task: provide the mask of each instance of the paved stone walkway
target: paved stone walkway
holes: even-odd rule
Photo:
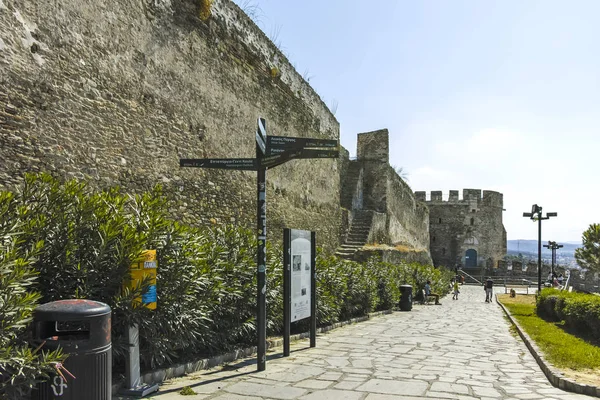
[[[229,400],[246,399],[346,399],[350,400],[433,399],[479,400],[496,399],[532,399],[581,400],[595,398],[563,391],[550,384],[521,340],[510,334],[508,322],[497,303],[484,303],[485,295],[481,287],[466,286],[461,289],[460,299],[454,302],[449,295],[441,300],[442,305],[416,305],[411,312],[396,312],[335,330],[317,337],[317,348],[310,349],[306,340],[293,343],[291,357],[279,358],[281,347],[270,353],[266,371],[258,373],[253,359],[243,361],[224,369],[218,368],[166,382],[153,398],[162,400],[207,399]],[[182,386],[189,386],[198,394],[194,396],[183,396],[177,393]]]

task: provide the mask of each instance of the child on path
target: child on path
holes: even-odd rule
[[[459,288],[458,280],[454,280],[453,283],[453,292],[454,290],[453,296],[453,300],[458,300]]]

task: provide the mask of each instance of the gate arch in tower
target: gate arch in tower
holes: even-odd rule
[[[477,251],[473,249],[468,249],[465,254],[465,267],[468,268],[473,268],[477,267],[478,263],[477,262]]]

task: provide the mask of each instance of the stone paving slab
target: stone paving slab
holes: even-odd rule
[[[520,338],[511,336],[508,323],[497,303],[484,303],[485,295],[480,287],[462,286],[459,300],[454,301],[449,297],[442,299],[442,306],[414,305],[412,312],[396,312],[353,325],[345,326],[317,337],[317,348],[309,349],[308,339],[292,343],[292,355],[286,358],[280,357],[281,348],[268,352],[267,370],[259,373],[253,359],[238,362],[221,371],[217,368],[165,382],[158,393],[150,397],[159,400],[213,399],[224,400],[248,399],[253,400],[291,399],[406,400],[444,399],[461,400],[580,400],[597,398],[563,391],[551,385]],[[182,396],[177,393],[183,386],[189,386],[198,394],[194,396]]]

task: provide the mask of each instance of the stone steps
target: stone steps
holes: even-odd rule
[[[341,193],[340,200],[342,207],[350,209],[352,208],[352,202],[353,196],[355,191],[360,177],[361,165],[355,161],[351,161],[348,170],[344,179],[341,185]]]
[[[336,253],[338,257],[346,259],[353,259],[355,253],[364,246],[367,242],[371,226],[373,215],[371,211],[356,211],[355,216],[344,244],[339,247]]]

